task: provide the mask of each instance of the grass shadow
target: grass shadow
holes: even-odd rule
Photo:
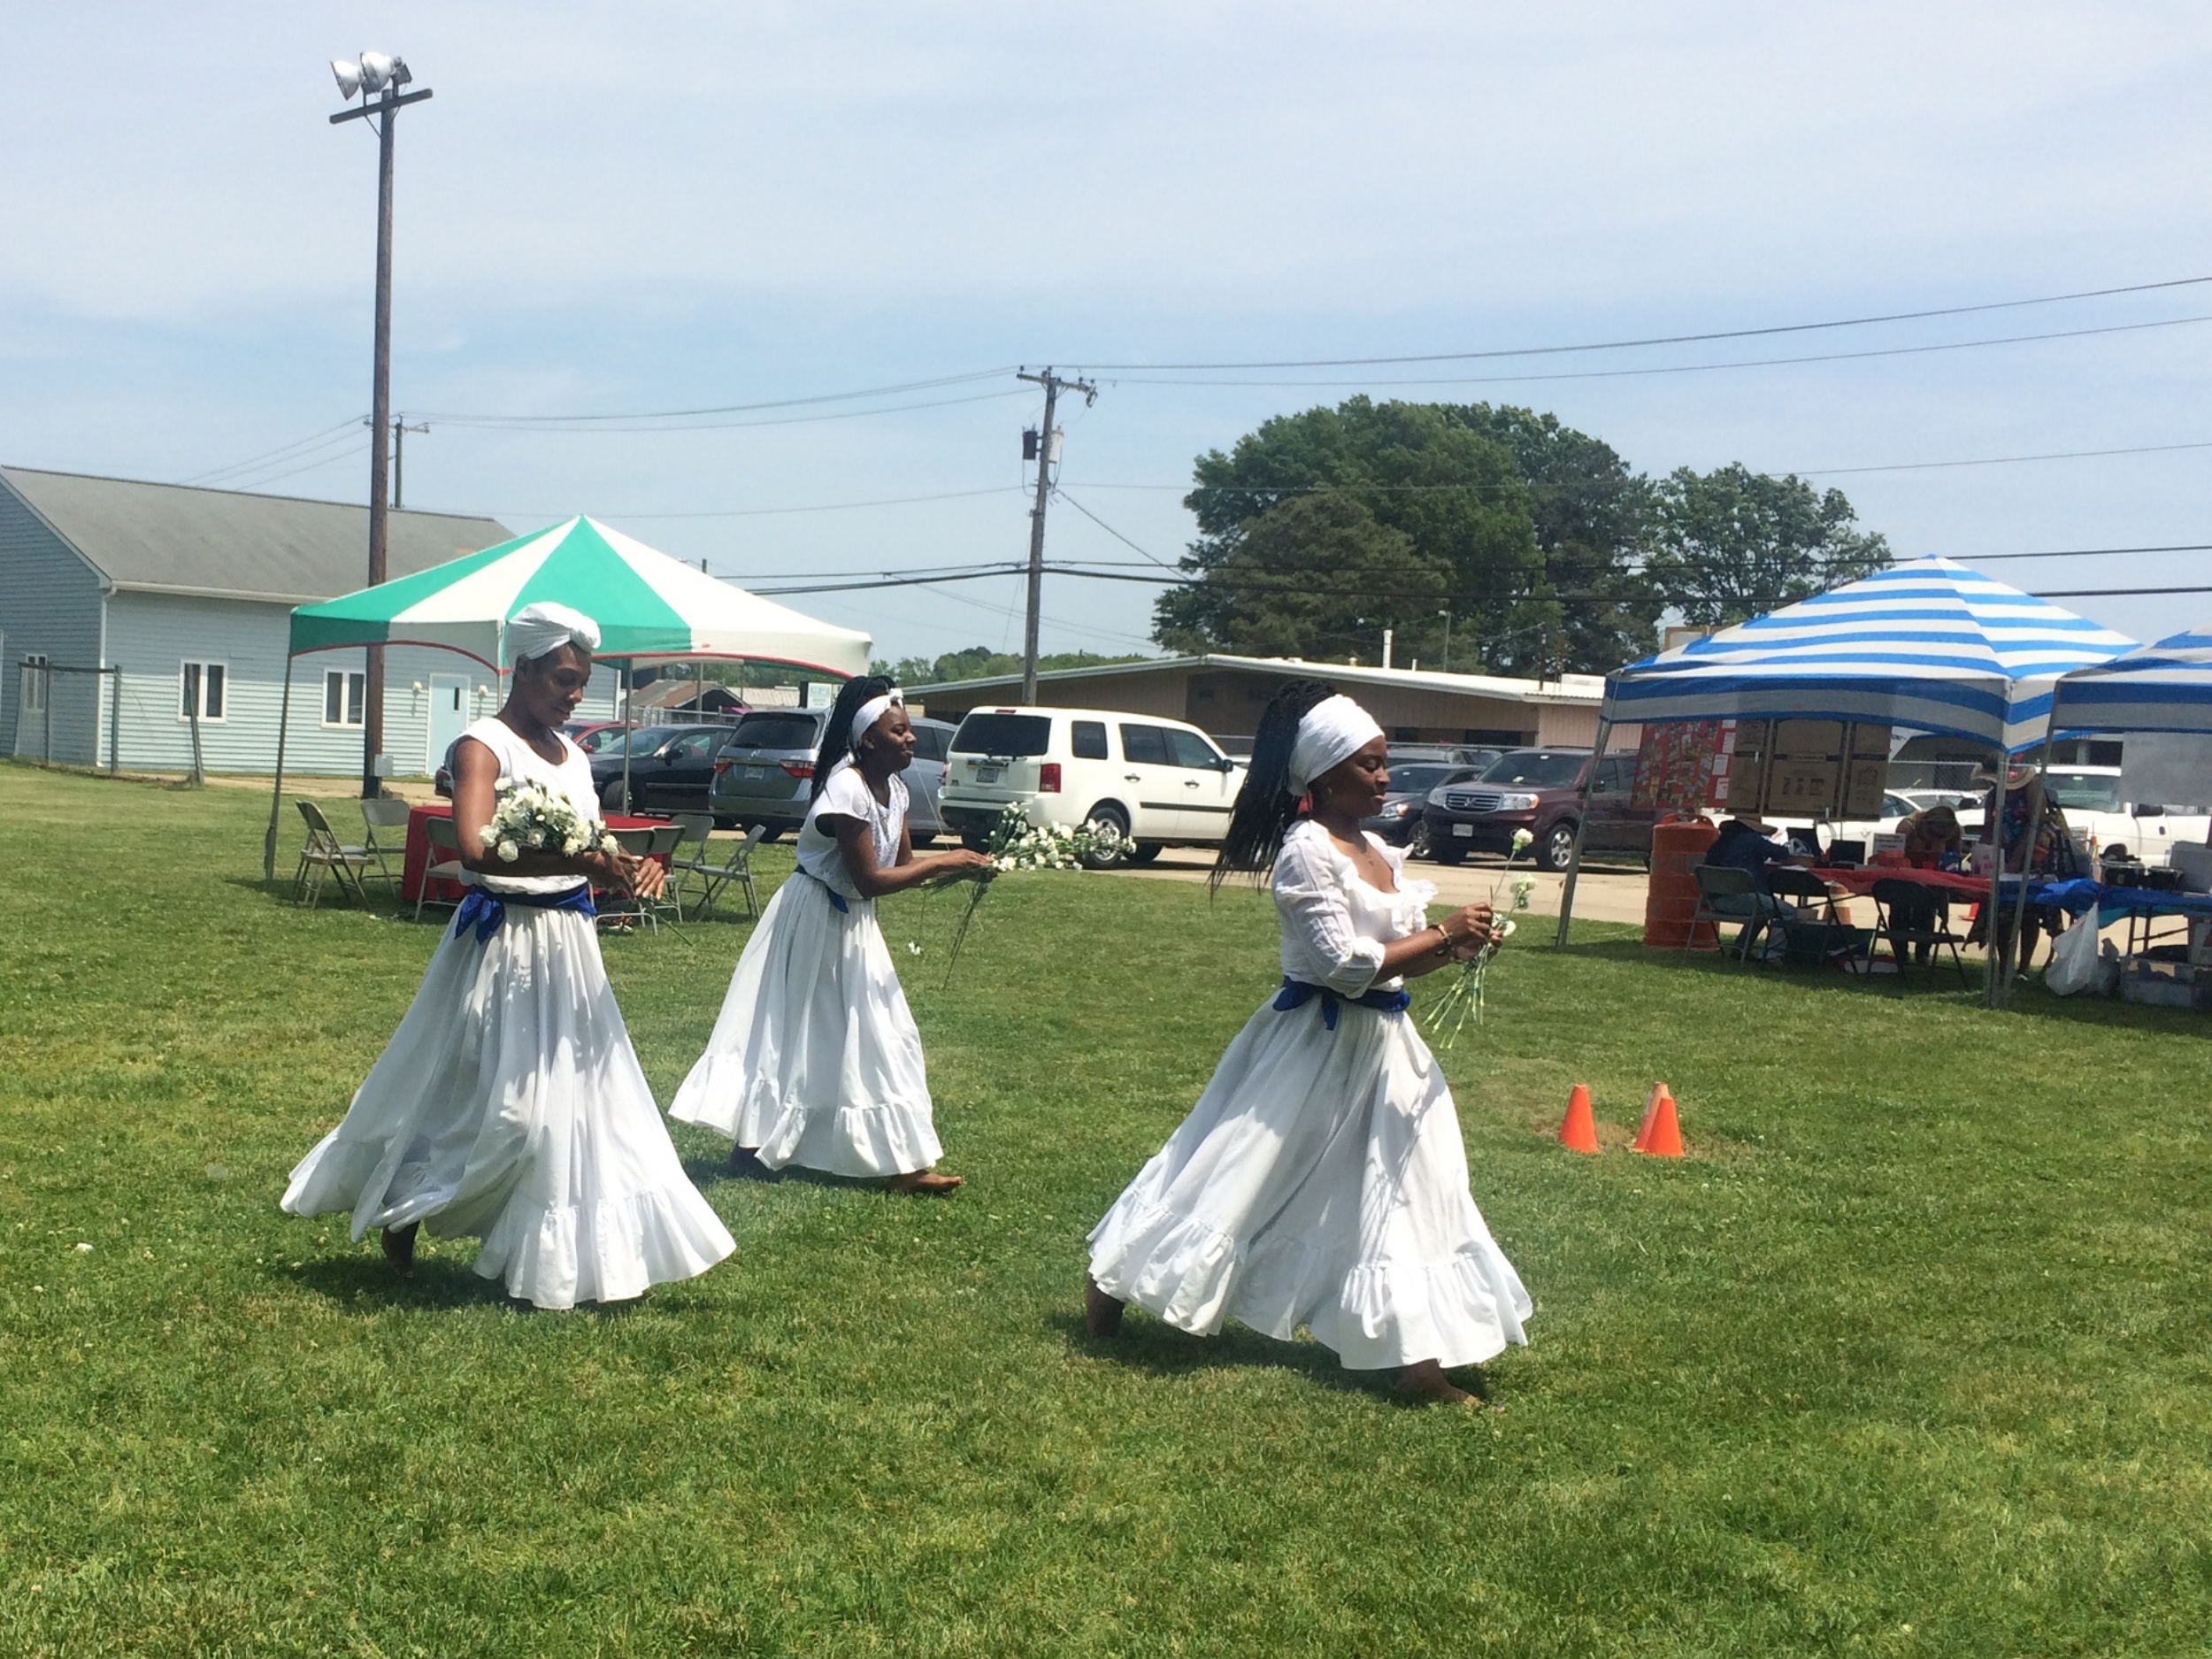
[[[308,1260],[298,1269],[278,1265],[265,1271],[271,1281],[304,1286],[338,1305],[373,1312],[392,1308],[453,1308],[500,1304],[511,1301],[500,1282],[478,1276],[467,1263],[443,1255],[419,1256],[411,1278],[402,1279],[379,1256],[357,1253]]]
[[[1043,1324],[1061,1336],[1071,1351],[1163,1378],[1188,1377],[1205,1371],[1233,1367],[1292,1371],[1317,1386],[1338,1393],[1361,1395],[1396,1403],[1420,1403],[1394,1389],[1394,1371],[1354,1371],[1342,1366],[1333,1351],[1310,1338],[1284,1342],[1231,1321],[1213,1336],[1197,1337],[1172,1327],[1133,1307],[1127,1312],[1119,1335],[1103,1340],[1090,1335],[1080,1311],[1061,1310],[1046,1315]],[[1479,1366],[1450,1373],[1455,1382],[1488,1403],[1488,1382]]]

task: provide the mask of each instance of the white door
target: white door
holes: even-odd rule
[[[425,771],[433,774],[445,761],[446,751],[472,722],[469,717],[470,680],[467,676],[432,675],[429,680],[429,701]]]
[[[1179,833],[1198,842],[1217,843],[1225,838],[1241,778],[1230,763],[1202,737],[1193,732],[1170,726],[1165,731],[1171,764],[1179,774],[1173,793],[1179,802],[1177,820]]]
[[[1141,841],[1176,841],[1185,833],[1181,799],[1183,773],[1172,764],[1169,744],[1170,728],[1147,723],[1122,722],[1117,731],[1123,763],[1117,774],[1109,774],[1121,797],[1133,811],[1132,837]]]

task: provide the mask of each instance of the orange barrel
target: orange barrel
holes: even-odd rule
[[[1654,826],[1643,943],[1647,947],[1682,948],[1691,943],[1692,919],[1698,906],[1698,887],[1693,872],[1717,839],[1717,826],[1703,818],[1660,823]],[[1695,943],[1701,947],[1717,945],[1717,937],[1711,923],[1699,924]]]

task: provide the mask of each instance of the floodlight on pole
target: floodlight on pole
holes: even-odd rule
[[[400,89],[413,79],[403,59],[392,55],[363,51],[357,67],[334,60],[331,65],[342,94],[350,101],[358,91],[361,103],[329,118],[333,125],[364,117],[372,119],[380,142],[379,189],[373,362],[372,431],[367,573],[369,587],[382,584],[388,577],[387,541],[391,454],[386,440],[391,426],[389,386],[393,164],[396,117],[400,107],[430,98],[429,88],[403,95]],[[363,726],[363,796],[375,797],[382,789],[384,657],[381,646],[367,648]]]

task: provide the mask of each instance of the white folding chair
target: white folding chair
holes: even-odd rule
[[[624,932],[641,921],[657,933],[657,918],[650,904],[634,896],[618,895],[610,893],[598,909],[596,921],[601,926]],[[673,825],[654,828],[611,829],[608,833],[625,854],[641,858],[652,855],[657,838],[664,831],[672,833]]]
[[[683,869],[702,879],[702,890],[691,919],[696,921],[709,915],[719,893],[726,886],[735,882],[744,893],[749,919],[757,920],[759,912],[750,864],[751,856],[768,834],[768,826],[757,823],[747,831],[742,840],[733,843],[726,862],[718,864],[703,858],[684,864]]]
[[[342,845],[320,809],[311,801],[301,797],[295,802],[307,826],[307,837],[296,873],[294,902],[304,900],[309,909],[316,908],[325,872],[334,874],[341,889],[366,908],[366,898],[360,877],[371,860],[364,848]]]
[[[709,813],[674,814],[671,820],[680,833],[669,854],[667,902],[674,907],[676,920],[682,920],[682,907],[687,881],[698,861],[696,856],[687,857],[686,847],[695,847],[696,854],[703,854],[714,827],[714,818]]]
[[[430,896],[431,883],[437,880],[460,880],[466,873],[466,866],[460,861],[457,827],[450,817],[431,816],[426,818],[425,826],[432,859],[424,872],[412,918],[419,921],[425,903],[457,909],[457,901]]]
[[[359,803],[366,831],[362,850],[373,863],[396,902],[400,879],[388,861],[388,853],[403,856],[404,834],[411,810],[409,803],[394,795],[362,799]],[[395,832],[396,846],[387,846],[378,840],[378,830]]]

